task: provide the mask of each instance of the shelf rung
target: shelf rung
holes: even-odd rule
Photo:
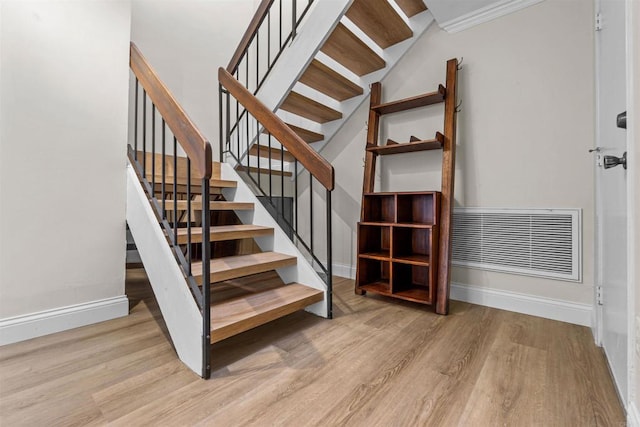
[[[380,114],[388,114],[407,110],[426,106],[436,104],[444,101],[446,93],[446,88],[440,84],[437,91],[399,100],[373,106],[370,108]]]
[[[414,142],[404,143],[400,143],[382,146],[370,145],[367,146],[366,150],[373,153],[381,155],[395,154],[438,149],[442,149],[444,142],[444,136],[438,131],[435,138],[430,140],[419,140]]]

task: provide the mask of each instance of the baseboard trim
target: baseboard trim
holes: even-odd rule
[[[337,276],[351,279],[355,279],[356,275],[356,269],[355,265],[351,265],[334,263],[332,265],[333,272],[332,270],[333,275]]]
[[[8,318],[0,319],[0,345],[4,345],[22,341],[41,336],[63,331],[128,315],[129,309],[128,299],[126,295],[94,301],[85,303]]]
[[[506,310],[584,326],[591,327],[593,305],[588,304],[575,303],[501,290],[489,288],[485,288],[452,282],[450,293],[450,299]]]
[[[543,1],[544,0],[501,0],[472,12],[442,23],[438,23],[442,29],[450,33],[454,33],[462,31],[483,23],[520,10]]]
[[[630,427],[640,427],[640,413],[635,403],[636,402],[632,402],[628,405],[627,412],[627,425]]]

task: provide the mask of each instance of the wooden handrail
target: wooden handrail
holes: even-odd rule
[[[241,84],[228,72],[221,66],[218,73],[219,81],[246,109],[250,113],[264,126],[266,130],[276,138],[326,189],[332,191],[334,187],[334,169],[330,164],[295,133],[278,117]]]
[[[195,174],[194,178],[203,179],[210,179],[212,175],[212,152],[210,144],[187,115],[180,105],[157,75],[155,71],[149,64],[135,44],[131,41],[130,48],[130,67],[133,72],[169,128],[191,161]]]
[[[252,19],[239,44],[235,52],[234,53],[230,62],[226,69],[231,74],[235,73],[237,67],[241,59],[256,33],[258,29],[266,17],[274,0],[262,0],[262,1]]]

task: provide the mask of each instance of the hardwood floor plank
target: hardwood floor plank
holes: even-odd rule
[[[126,291],[132,307],[130,316],[24,342],[0,347],[0,425],[221,425],[308,425],[397,426],[520,425],[569,426],[624,425],[624,416],[601,350],[595,347],[589,328],[453,301],[450,316],[439,316],[421,306],[377,296],[355,296],[352,279],[334,279],[334,320],[327,320],[300,311],[212,345],[213,379],[205,381],[182,365],[176,356],[143,270],[128,270]],[[253,287],[262,276],[234,280],[233,286]],[[233,295],[232,290],[223,290],[224,295]]]
[[[535,425],[545,418],[543,403],[546,386],[547,351],[510,342],[507,330],[512,326],[507,323],[502,323],[500,333],[493,345],[489,356],[483,368],[464,409],[459,423],[463,425]],[[494,375],[497,371],[502,372],[500,376]]]

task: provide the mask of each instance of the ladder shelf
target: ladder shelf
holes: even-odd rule
[[[428,305],[435,305],[435,311],[440,314],[448,314],[449,298],[452,208],[454,183],[455,155],[457,58],[447,61],[446,86],[440,85],[437,91],[381,104],[381,86],[380,82],[372,84],[366,148],[361,217],[358,226],[358,250],[355,292],[361,296],[369,292]],[[377,156],[442,149],[442,191],[386,192],[374,192],[375,171]],[[411,136],[410,141],[401,143],[388,139],[385,145],[379,145],[378,139],[380,120],[382,115],[433,105],[444,101],[444,128],[442,133],[436,131],[435,138],[426,140]]]

